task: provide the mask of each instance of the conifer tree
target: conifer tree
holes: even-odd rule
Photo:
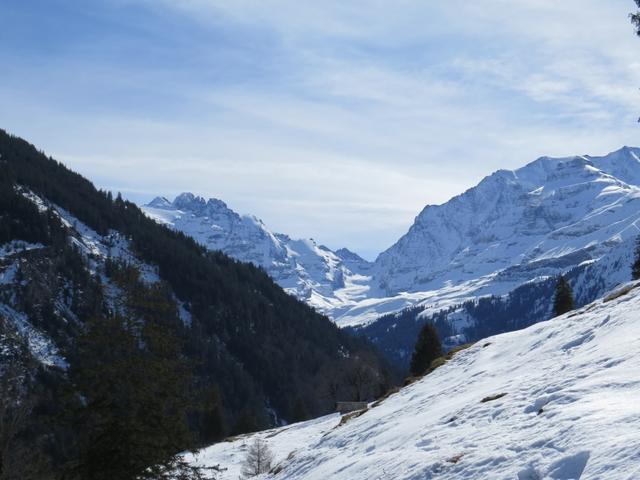
[[[185,414],[188,407],[188,377],[179,352],[179,341],[156,322],[166,306],[159,302],[158,291],[149,290],[137,292],[146,297],[143,322],[117,316],[89,320],[85,333],[79,339],[79,357],[74,377],[84,404],[77,417],[81,434],[79,462],[75,469],[81,478],[134,480],[176,478],[176,471],[181,472],[182,478],[198,478],[199,473],[184,463],[177,453],[191,445]]]
[[[632,280],[640,280],[640,236],[638,236],[636,240],[635,255],[634,262],[632,266]]]
[[[419,334],[415,348],[411,360],[410,371],[413,376],[423,375],[430,366],[432,361],[443,354],[441,344],[435,327],[430,323],[426,323],[422,328]]]
[[[632,23],[636,29],[636,33],[639,37],[640,35],[640,10],[630,14],[630,18]],[[636,5],[640,8],[640,0],[635,0]]]
[[[201,412],[200,441],[205,444],[209,444],[214,442],[223,438],[227,430],[224,412],[224,407],[222,397],[217,386],[212,386],[205,396],[205,402]]]
[[[575,308],[573,294],[571,287],[564,277],[565,276],[561,275],[556,285],[554,299],[554,316],[558,316],[568,312]]]

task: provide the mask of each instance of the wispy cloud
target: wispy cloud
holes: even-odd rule
[[[257,214],[275,229],[298,236],[311,236],[336,248],[344,244],[371,256],[402,234],[425,203],[441,203],[498,168],[515,168],[543,154],[604,153],[625,144],[638,144],[635,120],[640,112],[637,93],[640,80],[639,44],[626,17],[634,2],[623,0],[501,0],[429,2],[328,1],[102,0],[72,9],[65,0],[50,0],[37,12],[17,0],[8,0],[0,9],[7,26],[0,34],[0,59],[7,68],[0,80],[1,125],[28,138],[91,177],[101,186],[122,190],[138,201],[186,190],[221,197],[239,211]],[[22,33],[27,23],[34,34],[25,39]]]

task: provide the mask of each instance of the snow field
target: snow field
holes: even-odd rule
[[[598,301],[580,310],[522,330],[489,338],[455,355],[448,363],[340,427],[335,415],[295,425],[295,436],[273,434],[265,437],[281,468],[275,479],[493,479],[539,480],[600,479],[631,480],[640,477],[640,288],[635,288],[608,302]],[[241,445],[250,441],[250,435],[240,440],[214,445],[203,451],[200,459],[206,463],[219,463],[235,475],[243,458]]]

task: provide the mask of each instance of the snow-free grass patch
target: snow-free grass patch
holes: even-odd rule
[[[370,409],[366,409],[358,410],[342,416],[342,417],[339,424],[338,424],[336,428],[344,425],[349,422],[349,421],[362,415],[368,411]]]
[[[479,402],[484,403],[496,400],[501,398],[507,395],[507,393],[501,393],[497,394],[485,397]]]
[[[421,379],[443,365],[453,357],[457,353],[466,349],[470,348],[475,343],[466,343],[452,348],[444,355],[433,360],[429,368],[423,375],[407,377],[403,382],[403,386],[408,386]]]
[[[375,401],[371,406],[371,408],[377,407],[383,401],[392,395],[400,391],[400,387],[396,386],[392,387],[385,392],[385,394]]]
[[[606,296],[603,300],[604,303],[610,302],[627,294],[634,289],[640,286],[640,283],[632,283],[625,286],[613,292]]]

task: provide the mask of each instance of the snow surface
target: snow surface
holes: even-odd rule
[[[523,330],[488,338],[457,354],[443,366],[340,427],[337,414],[257,434],[264,438],[275,454],[281,472],[264,478],[287,479],[397,479],[586,480],[597,479],[634,480],[640,478],[640,380],[637,373],[640,369],[640,288],[635,284],[628,284],[605,300],[600,300],[579,310]],[[249,435],[232,441],[216,444],[202,451],[193,462],[229,468],[219,478],[236,480],[246,447],[253,437]]]
[[[418,303],[435,310],[487,295],[503,295],[534,279],[548,278],[587,262],[607,264],[620,256],[640,230],[640,149],[626,147],[603,157],[580,156],[563,158],[543,157],[517,170],[500,170],[482,180],[479,184],[442,205],[425,207],[407,233],[370,264],[347,250],[330,251],[311,240],[292,240],[288,236],[272,232],[256,217],[238,215],[217,199],[205,200],[190,194],[182,194],[172,202],[160,197],[142,208],[151,217],[191,236],[208,248],[221,250],[235,258],[262,266],[283,288],[330,316],[340,326],[363,325],[374,321],[379,317]],[[613,288],[621,279],[603,266],[602,291]]]
[[[217,474],[217,480],[235,479],[241,478],[242,464],[250,445],[257,438],[262,438],[267,444],[274,455],[275,463],[285,460],[289,455],[300,447],[304,448],[320,440],[324,434],[328,433],[340,422],[340,415],[336,413],[331,415],[270,430],[235,437],[193,454],[186,455],[186,460],[202,466],[213,467],[219,465],[223,471]]]
[[[17,333],[24,339],[29,350],[33,357],[43,365],[48,366],[53,366],[64,369],[68,368],[68,363],[60,354],[58,348],[48,336],[35,327],[28,321],[28,317],[23,313],[15,310],[6,304],[0,302],[0,314],[11,322]]]
[[[31,243],[19,240],[14,240],[0,246],[0,258],[4,258],[20,253],[32,250],[43,248],[43,245],[39,243]]]

